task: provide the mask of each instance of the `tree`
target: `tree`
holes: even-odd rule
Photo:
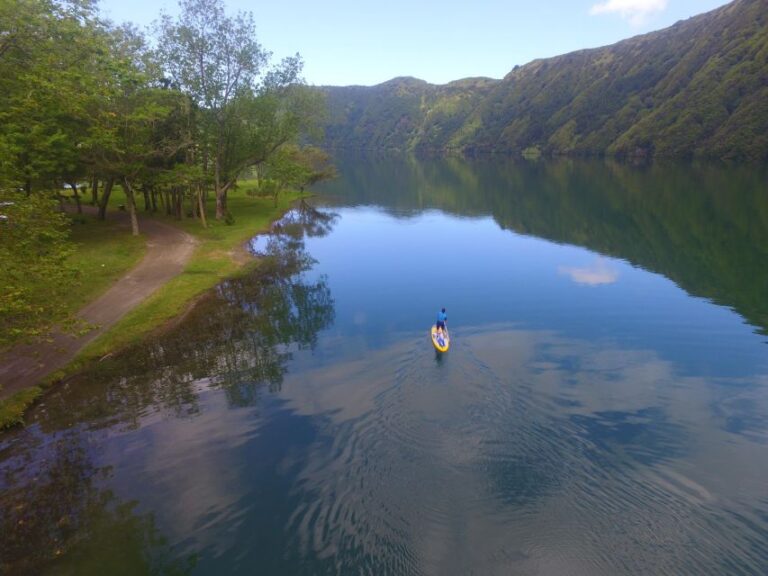
[[[157,178],[162,174],[173,170],[172,160],[179,157],[189,144],[183,125],[189,101],[177,91],[154,88],[140,87],[134,91],[127,89],[113,100],[113,105],[102,111],[98,130],[91,143],[98,152],[97,163],[102,171],[119,179],[126,194],[134,236],[139,234],[136,211],[135,190],[139,182],[145,183]]]
[[[303,63],[299,55],[283,59],[278,65],[267,69],[270,55],[255,40],[252,14],[240,12],[234,17],[225,16],[222,0],[181,0],[182,14],[177,22],[166,15],[159,24],[160,41],[159,55],[173,85],[188,93],[199,112],[197,141],[200,151],[197,158],[206,173],[212,173],[216,199],[216,218],[225,217],[227,193],[245,171],[264,162],[284,145],[296,141],[301,133],[318,124],[323,96],[304,86],[301,77]]]
[[[297,145],[284,145],[277,150],[266,160],[260,172],[261,179],[259,184],[262,191],[273,196],[276,206],[279,193],[284,189],[293,188],[303,189],[323,180],[330,179],[336,176],[335,167],[331,164],[329,155],[319,148],[312,146],[301,147]]]
[[[82,162],[81,143],[87,132],[89,114],[100,78],[99,73],[104,57],[109,52],[102,33],[102,26],[96,17],[95,4],[88,0],[64,0],[57,2],[42,0],[12,0],[0,6],[0,149],[3,153],[0,162],[0,180],[10,185],[23,187],[29,195],[36,186],[47,187],[58,186],[64,181],[73,181],[84,175],[85,167]]]
[[[250,91],[269,60],[269,53],[264,51],[255,39],[253,16],[249,13],[240,12],[233,18],[225,15],[222,0],[181,0],[181,15],[176,23],[166,14],[159,23],[159,53],[166,70],[174,84],[190,95],[192,100],[203,112],[200,123],[203,152],[202,162],[206,170],[212,162],[216,200],[216,218],[223,218],[226,211],[226,194],[229,187],[223,178],[222,169],[226,162],[227,140],[227,121],[230,116],[230,103],[239,95]]]
[[[135,193],[137,186],[151,187],[165,172],[173,172],[176,164],[185,163],[185,149],[190,145],[190,100],[179,91],[163,85],[159,78],[159,68],[154,61],[142,34],[130,26],[104,29],[103,34],[110,48],[98,73],[101,79],[90,110],[88,136],[82,140],[81,151],[91,172],[107,180],[100,205],[100,218],[104,218],[107,203],[114,183],[120,183],[126,195],[134,235],[138,234]]]

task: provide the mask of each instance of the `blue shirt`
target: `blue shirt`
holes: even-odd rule
[[[439,322],[443,322],[447,321],[447,314],[441,311],[437,313],[437,321]]]

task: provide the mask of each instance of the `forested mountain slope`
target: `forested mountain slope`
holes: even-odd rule
[[[460,132],[467,118],[501,81],[484,78],[467,79],[438,86],[414,78],[400,77],[373,87],[354,86],[321,88],[326,94],[331,118],[325,130],[326,144],[338,148],[387,149],[411,149],[425,145],[433,137],[447,142],[453,134]]]
[[[503,80],[469,79],[438,86],[410,78],[399,78],[374,87],[324,87],[330,109],[326,145],[338,148],[517,153],[531,148],[550,154],[599,154],[644,156],[713,157],[752,160],[768,160],[768,0],[736,0],[726,6],[679,23],[667,29],[626,40],[613,45],[535,61],[514,69]]]

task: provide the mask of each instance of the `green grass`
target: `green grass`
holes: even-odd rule
[[[146,252],[146,243],[144,237],[133,237],[129,228],[116,227],[113,222],[99,220],[92,216],[74,216],[71,238],[74,244],[75,250],[68,260],[68,264],[78,270],[80,283],[76,290],[72,290],[65,295],[63,303],[67,310],[74,313],[88,303],[96,298],[142,259]]]
[[[272,199],[249,197],[242,191],[248,187],[244,186],[228,195],[228,206],[235,219],[234,224],[228,225],[213,218],[213,202],[207,208],[209,216],[208,228],[203,228],[199,220],[189,218],[178,221],[157,215],[152,216],[173,224],[195,236],[200,242],[184,271],[161,288],[104,334],[86,347],[63,371],[56,374],[54,379],[80,371],[90,363],[108,353],[138,341],[149,332],[168,322],[186,310],[192,301],[223,280],[238,273],[243,267],[233,256],[245,242],[259,232],[267,229],[271,222],[280,217],[300,195],[296,194],[281,195],[276,207]]]
[[[35,386],[17,392],[10,397],[0,402],[0,429],[8,428],[18,424],[23,424],[23,416],[25,412],[43,392],[41,387]]]

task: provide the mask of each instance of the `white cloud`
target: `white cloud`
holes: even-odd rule
[[[664,11],[667,6],[667,0],[607,0],[592,6],[590,13],[593,15],[612,13],[617,13],[622,17],[628,20],[634,25],[639,25],[643,24],[648,16],[654,13]]]

